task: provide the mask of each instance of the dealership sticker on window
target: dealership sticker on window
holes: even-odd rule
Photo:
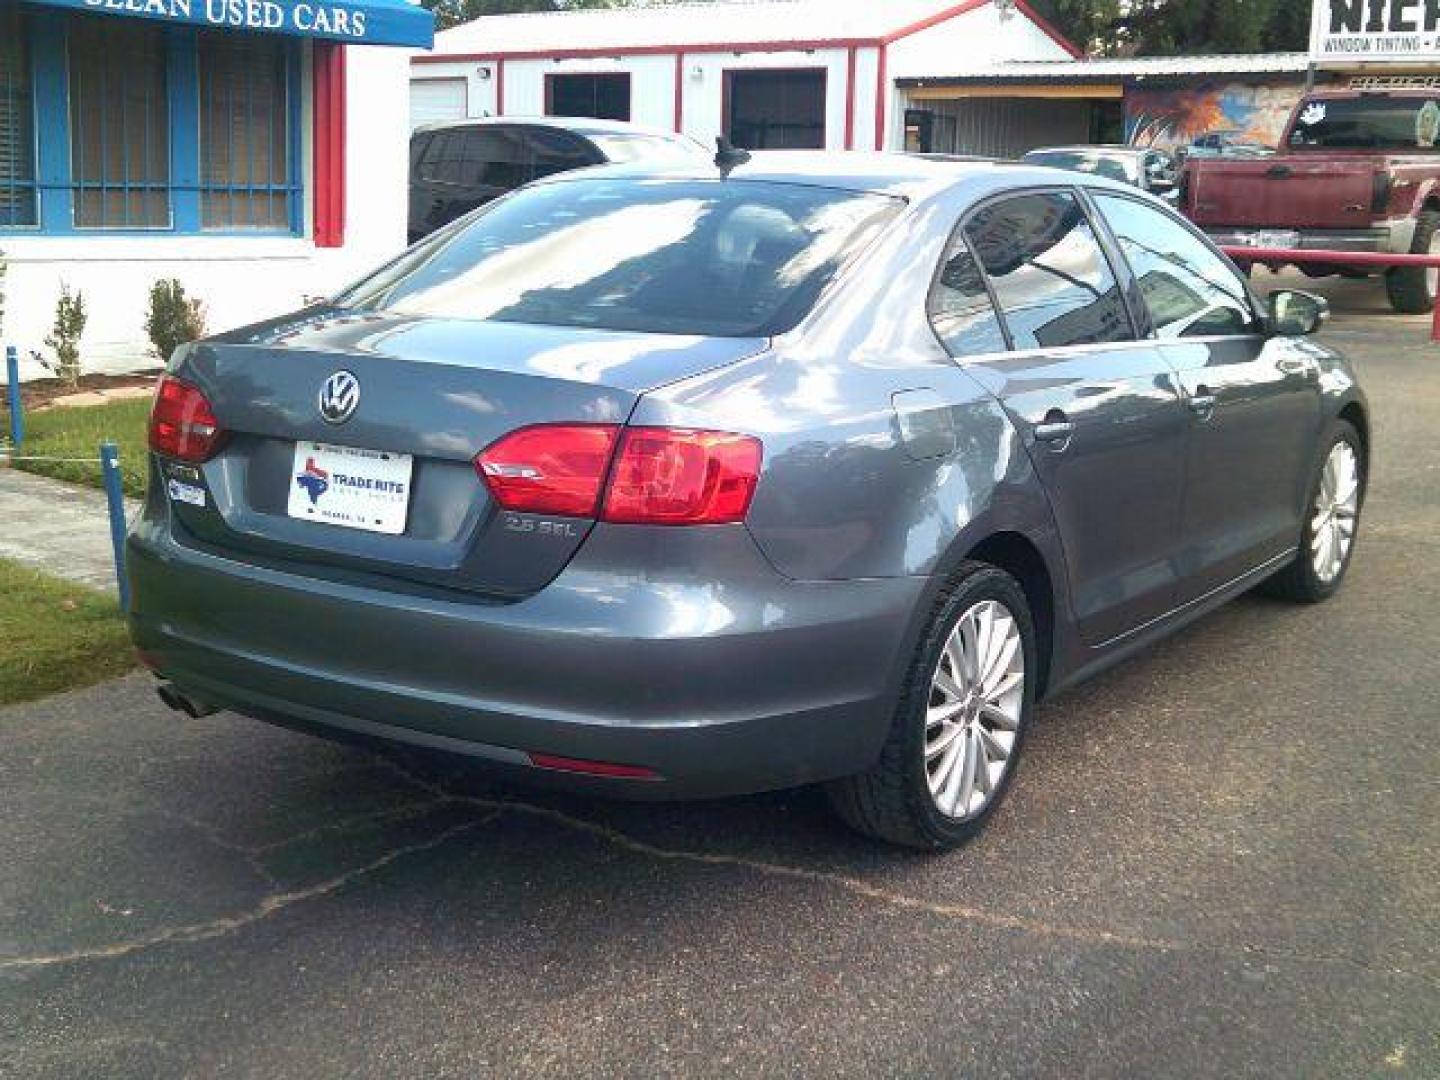
[[[202,508],[207,505],[207,496],[203,488],[172,478],[167,482],[167,490],[171,500]]]

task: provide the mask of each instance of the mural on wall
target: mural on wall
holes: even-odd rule
[[[1210,82],[1184,88],[1127,86],[1125,101],[1127,141],[1133,145],[1155,146],[1170,150],[1189,145],[1202,134],[1221,133],[1231,142],[1275,147],[1282,137],[1287,120],[1303,89],[1299,83],[1262,83]]]

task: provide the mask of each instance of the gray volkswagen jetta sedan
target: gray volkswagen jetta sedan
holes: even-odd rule
[[[196,715],[222,708],[329,736],[363,736],[466,754],[522,776],[640,799],[714,796],[825,782],[843,819],[875,837],[924,848],[956,845],[984,824],[1009,785],[1037,699],[1056,693],[1256,585],[1297,601],[1322,601],[1340,586],[1353,550],[1370,445],[1366,404],[1347,361],[1313,339],[1324,301],[1284,291],[1263,302],[1205,237],[1152,197],[1106,180],[1020,165],[939,163],[885,155],[722,154],[717,167],[603,168],[542,181],[452,225],[325,304],[179,349],[154,400],[150,495],[129,539],[133,636],[167,703]]]

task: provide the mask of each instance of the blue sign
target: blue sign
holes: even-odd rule
[[[50,6],[114,15],[236,30],[285,34],[359,44],[433,48],[435,19],[430,11],[402,0],[35,0]]]

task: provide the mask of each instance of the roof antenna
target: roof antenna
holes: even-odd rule
[[[728,137],[722,135],[716,138],[717,148],[717,153],[714,159],[714,164],[721,173],[722,179],[727,179],[733,170],[752,161],[752,156],[749,151],[735,147]]]

